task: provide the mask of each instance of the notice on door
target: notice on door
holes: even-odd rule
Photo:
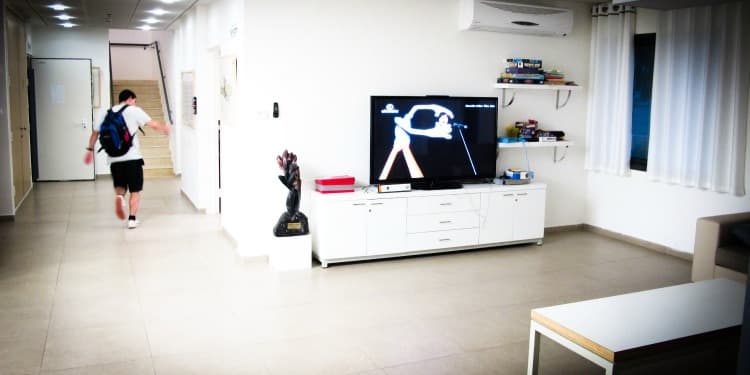
[[[65,87],[61,84],[52,84],[50,89],[51,101],[52,104],[64,104],[65,102]]]

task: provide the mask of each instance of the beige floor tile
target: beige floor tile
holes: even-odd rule
[[[126,296],[112,295],[110,296],[97,296],[88,298],[76,298],[56,300],[52,308],[50,329],[57,330],[62,329],[85,328],[114,326],[132,324],[143,324],[144,320],[138,300],[135,295]]]
[[[38,308],[49,309],[53,300],[55,291],[55,286],[54,282],[44,281],[2,281],[0,284],[0,309],[17,308]]]
[[[46,332],[42,331],[28,331],[24,336],[0,338],[0,373],[4,374],[13,373],[35,373],[40,367],[43,356]]]
[[[68,280],[62,280],[58,282],[55,295],[55,301],[63,301],[83,299],[108,298],[115,296],[137,298],[137,291],[134,280],[132,276],[108,277],[103,275],[99,277],[91,277]]]
[[[439,333],[456,343],[465,351],[478,351],[528,339],[529,329],[527,322],[529,318],[531,308],[527,305],[514,305],[457,315],[450,317],[424,321],[419,322],[430,331]]]
[[[345,337],[337,337],[326,335],[320,335],[301,339],[278,341],[269,344],[267,363],[269,374],[349,374],[372,370],[377,368],[362,348],[354,344],[352,340]]]
[[[265,365],[265,357],[253,349],[260,351],[263,348],[256,348],[246,347],[243,351],[226,352],[220,353],[215,351],[164,356],[157,356],[153,358],[154,367],[157,375],[195,375],[212,374],[235,375],[259,375],[268,374]]]
[[[106,327],[63,329],[50,329],[47,339],[42,370],[57,370],[135,360],[150,356],[148,343],[143,324],[110,325]]]
[[[50,320],[50,313],[51,305],[49,306],[38,306],[20,307],[0,308],[0,338],[9,338],[20,337],[31,334],[46,334]]]
[[[99,365],[71,368],[71,369],[47,371],[42,371],[40,375],[154,375],[151,357],[136,360],[121,362]]]
[[[461,348],[447,337],[438,332],[434,332],[419,324],[405,323],[395,325],[370,328],[358,331],[354,331],[360,345],[379,368],[388,367],[406,363],[458,354],[462,352]]]

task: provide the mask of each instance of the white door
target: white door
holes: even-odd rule
[[[318,237],[319,248],[317,249],[319,257],[325,260],[331,259],[360,257],[366,255],[366,242],[368,210],[365,201],[334,201],[326,203],[324,207],[320,206],[315,219],[319,221],[317,226],[318,232],[314,234]]]
[[[369,202],[368,206],[369,215],[367,229],[367,255],[378,255],[401,252],[406,246],[406,230],[407,202],[406,198],[399,198],[395,199],[383,199],[373,200]]]
[[[482,199],[480,215],[480,232],[479,243],[496,243],[509,241],[513,240],[514,211],[515,201],[515,196],[513,192],[493,192],[489,193],[482,193]]]
[[[530,190],[515,193],[515,205],[513,213],[514,224],[513,227],[514,240],[522,240],[543,238],[544,234],[545,198],[546,194],[545,190]]]
[[[35,77],[35,90],[37,125],[38,180],[54,180],[58,181],[73,180],[94,180],[94,164],[85,165],[84,155],[92,129],[92,102],[91,59],[31,59]]]

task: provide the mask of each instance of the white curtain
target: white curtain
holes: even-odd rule
[[[657,29],[647,174],[650,179],[659,181],[738,195],[745,195],[745,166],[748,119],[748,94],[750,90],[750,73],[748,54],[748,42],[750,31],[743,23],[747,23],[748,5],[738,2],[712,6],[666,11],[661,13]]]
[[[603,4],[592,7],[592,30],[590,64],[590,87],[588,109],[585,168],[589,170],[619,175],[627,175],[629,170],[631,134],[633,71],[633,44],[635,25],[635,10],[629,6]]]

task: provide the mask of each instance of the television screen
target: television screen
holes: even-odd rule
[[[373,184],[491,179],[495,177],[496,170],[497,128],[497,109],[498,101],[496,97],[417,97],[395,96],[371,96],[370,183]]]

